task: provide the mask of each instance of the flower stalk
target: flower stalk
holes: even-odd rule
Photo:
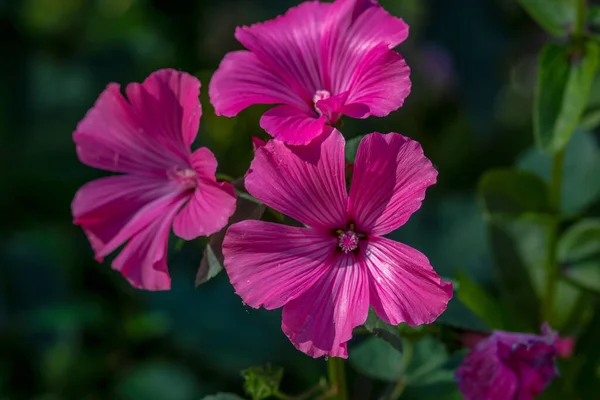
[[[334,389],[335,395],[335,400],[348,400],[347,387],[346,381],[344,361],[342,358],[334,357],[330,357],[327,361],[328,374],[330,386]]]

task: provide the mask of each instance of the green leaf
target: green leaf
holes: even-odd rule
[[[467,275],[459,272],[458,276],[459,288],[456,292],[457,297],[476,315],[490,327],[494,329],[505,330],[507,329],[505,321],[510,318],[508,311],[504,309],[504,306],[495,299],[483,288],[476,282]]]
[[[598,60],[600,56],[600,46],[589,40],[583,44],[579,50],[573,50],[565,45],[547,44],[543,49],[539,57],[538,80],[535,96],[534,113],[534,132],[537,144],[543,151],[555,152],[563,148],[568,142],[579,122],[587,103],[591,88],[598,65]]]
[[[178,365],[163,363],[150,363],[148,364],[143,364],[129,373],[117,386],[117,398],[124,400],[192,400],[198,397],[200,389],[199,384],[192,372]]]
[[[600,219],[585,219],[574,225],[563,234],[559,241],[558,248],[558,256],[559,260],[564,267],[564,274],[571,280],[581,286],[600,293]]]
[[[448,360],[448,354],[443,344],[439,341],[430,336],[424,337],[415,344],[414,353],[407,371],[407,379],[410,385],[417,385],[424,380],[430,379],[432,374],[442,368]]]
[[[585,114],[582,118],[579,125],[579,129],[585,131],[591,131],[600,126],[600,110],[596,109]]]
[[[574,24],[576,12],[576,0],[518,0],[522,6],[540,26],[553,35],[558,36],[565,35],[568,31],[569,27]]]
[[[594,137],[588,132],[579,131],[574,134],[565,149],[565,156],[562,183],[561,209],[562,213],[569,215],[575,214],[580,212],[600,198],[600,179],[598,179],[598,171],[600,171],[600,151]],[[519,157],[517,165],[521,168],[537,174],[547,182],[550,181],[552,157],[536,148],[532,148]]]
[[[438,318],[435,322],[437,324],[452,326],[452,327],[477,331],[484,332],[489,332],[490,328],[459,299],[456,295],[450,300],[446,309]]]
[[[600,6],[596,5],[590,5],[588,9],[588,13],[587,18],[588,24],[592,25],[595,29],[600,28]]]
[[[202,398],[201,400],[245,400],[237,395],[229,393],[218,393],[216,394],[207,396]]]
[[[544,181],[537,176],[529,172],[512,169],[497,169],[488,171],[484,174],[479,183],[479,195],[487,214],[492,215],[501,215],[515,217],[530,213],[546,213],[549,209],[547,200],[548,196],[547,186]]]
[[[269,365],[263,367],[254,367],[244,370],[241,374],[245,381],[244,384],[245,393],[251,396],[253,400],[262,400],[278,393],[280,383],[283,376],[283,368],[279,367],[273,367]]]
[[[400,352],[402,351],[402,341],[398,331],[398,328],[386,323],[379,318],[374,310],[370,308],[367,320],[363,326],[371,333],[377,337],[379,337],[387,342]]]
[[[349,354],[349,362],[357,371],[366,376],[376,379],[387,381],[396,381],[401,377],[404,368],[401,354],[387,342],[377,337],[370,337],[356,347],[352,348]]]
[[[353,163],[355,160],[359,144],[364,137],[366,135],[360,135],[347,140],[345,148],[345,158],[347,162],[349,162]]]

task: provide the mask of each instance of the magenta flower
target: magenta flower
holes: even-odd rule
[[[119,84],[110,84],[100,96],[94,106],[79,124],[73,135],[80,161],[95,168],[125,174],[102,178],[88,183],[79,189],[71,205],[75,224],[82,226],[92,246],[98,261],[127,242],[112,264],[134,287],[151,290],[163,290],[171,288],[166,260],[168,237],[172,226],[176,235],[188,240],[198,236],[209,235],[223,228],[235,209],[235,196],[232,185],[215,181],[217,162],[213,154],[206,148],[201,148],[192,153],[190,147],[197,134],[201,112],[199,100],[200,81],[188,74],[171,70],[160,70],[149,76],[142,84],[132,83],[126,87],[127,100],[121,95]]]
[[[333,3],[305,2],[272,20],[246,27],[237,28],[234,37],[250,51],[229,52],[224,58],[209,84],[209,94],[217,115],[234,116],[247,107],[256,104],[280,104],[265,113],[260,120],[261,127],[274,137],[288,144],[306,144],[322,133],[326,124],[334,125],[343,114],[358,119],[372,115],[382,117],[401,107],[410,90],[409,69],[401,55],[391,49],[405,40],[408,35],[408,26],[399,18],[393,17],[373,0],[338,0]]]
[[[420,208],[427,187],[435,183],[437,173],[417,142],[395,133],[385,134],[374,133],[365,137],[359,145],[349,195],[345,184],[344,139],[338,130],[332,129],[306,146],[288,146],[278,140],[272,140],[257,150],[245,181],[248,192],[269,206],[308,226],[296,227],[255,220],[249,220],[234,224],[227,231],[223,246],[225,268],[236,291],[249,306],[275,309],[283,306],[282,330],[298,349],[313,357],[325,355],[347,357],[347,343],[351,338],[353,328],[365,323],[370,305],[385,322],[396,325],[404,321],[413,326],[432,322],[444,311],[452,293],[452,283],[441,281],[423,254],[410,247],[383,237],[405,223],[413,212]]]
[[[545,324],[542,328],[542,335],[514,333],[499,331],[494,331],[492,335],[480,341],[464,359],[456,372],[456,378],[461,392],[467,400],[533,400],[536,396],[540,395],[547,385],[558,375],[555,365],[557,351],[558,335]]]

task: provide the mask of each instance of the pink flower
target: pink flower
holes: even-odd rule
[[[344,139],[338,130],[332,129],[306,146],[288,146],[278,140],[272,140],[257,150],[245,181],[249,193],[269,206],[308,226],[296,227],[255,220],[244,221],[233,225],[227,231],[223,246],[225,268],[236,291],[249,306],[275,309],[283,306],[282,329],[296,347],[312,357],[328,356],[347,357],[347,343],[351,338],[353,328],[365,323],[370,305],[385,322],[396,325],[404,321],[413,326],[432,322],[444,311],[452,293],[452,283],[441,281],[423,254],[410,247],[383,237],[404,224],[421,205],[427,187],[435,183],[437,173],[417,142],[395,133],[367,135],[359,145],[349,195],[345,184]]]
[[[219,231],[225,226],[235,207],[235,194],[230,184],[215,182],[217,162],[213,154],[206,148],[201,148],[192,153],[190,147],[197,134],[201,112],[199,100],[200,81],[188,74],[171,70],[160,70],[149,76],[142,84],[132,83],[126,87],[127,100],[121,95],[119,84],[110,84],[100,96],[94,106],[79,124],[73,135],[80,161],[95,168],[125,174],[102,178],[88,183],[79,189],[71,205],[75,224],[82,226],[93,248],[98,261],[127,242],[112,264],[134,287],[151,290],[163,290],[171,288],[166,261],[168,237],[172,226],[176,235],[187,240]]]
[[[499,331],[494,331],[492,335],[480,341],[464,359],[456,372],[456,378],[461,392],[467,400],[532,400],[542,392],[552,379],[558,375],[555,364],[558,336],[545,324],[542,328],[542,335],[514,333]]]
[[[274,137],[288,144],[306,144],[322,133],[326,124],[334,125],[343,114],[353,118],[365,118],[371,115],[382,117],[401,107],[410,90],[409,69],[401,55],[391,49],[405,40],[408,35],[408,26],[399,18],[393,17],[373,0],[338,0],[333,3],[305,2],[272,20],[246,27],[236,28],[235,37],[250,51],[233,51],[225,56],[210,82],[209,93],[217,115],[234,116],[244,109],[255,104],[280,104],[265,113],[260,120],[261,127]]]
[[[560,358],[569,358],[572,356],[575,346],[575,337],[566,337],[560,338],[559,336],[557,343],[557,353]]]

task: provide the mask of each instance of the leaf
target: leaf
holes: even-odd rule
[[[577,283],[578,285],[600,293],[600,219],[585,219],[574,225],[563,234],[558,243],[558,259],[564,267],[564,274],[571,280]]]
[[[540,26],[553,35],[558,36],[565,35],[568,31],[569,27],[574,24],[576,12],[576,0],[518,0],[522,6]]]
[[[254,367],[244,370],[241,374],[245,381],[244,384],[245,393],[251,396],[253,400],[262,400],[278,393],[279,386],[283,375],[283,368],[279,367],[273,367],[269,365],[263,367]]]
[[[378,317],[375,311],[370,307],[368,317],[364,325],[364,326],[368,331],[377,337],[379,337],[387,342],[394,347],[397,351],[402,352],[402,341],[398,331],[397,327],[391,325],[386,323]]]
[[[600,126],[600,110],[596,109],[585,114],[581,119],[578,129],[585,131],[589,131],[593,130],[599,126]]]
[[[406,373],[408,384],[412,386],[416,386],[425,384],[421,382],[434,378],[439,380],[439,375],[437,378],[432,375],[441,370],[448,360],[448,354],[443,344],[439,341],[430,336],[425,336],[415,344],[414,353]]]
[[[149,400],[194,400],[199,394],[200,388],[198,383],[192,372],[178,365],[163,363],[150,363],[143,364],[132,371],[120,381],[116,388],[119,399],[126,400],[136,400],[140,399]]]
[[[562,182],[561,210],[563,214],[572,215],[580,212],[600,198],[600,179],[598,179],[598,171],[600,171],[600,151],[594,137],[588,132],[579,131],[574,134],[565,149],[565,155]],[[550,181],[552,157],[536,148],[531,148],[519,157],[517,164],[521,168],[534,173],[543,178],[546,182]]]
[[[345,148],[345,158],[347,162],[353,163],[355,160],[359,144],[364,137],[366,135],[360,135],[347,140]]]
[[[356,370],[365,376],[386,381],[396,381],[401,377],[404,368],[401,354],[387,342],[377,337],[371,337],[350,350],[349,362]]]
[[[209,242],[206,246],[204,252],[196,278],[195,284],[198,286],[206,282],[216,276],[223,268],[223,262],[222,245],[227,229],[234,223],[249,219],[260,219],[264,212],[266,207],[244,191],[243,178],[240,178],[232,183],[237,190],[237,195],[236,210],[230,218],[226,227],[211,236]]]
[[[548,197],[547,186],[539,177],[529,172],[512,169],[497,169],[488,171],[484,174],[479,183],[479,195],[487,214],[502,215],[516,217],[530,213],[545,213],[549,211],[547,199]]]
[[[467,275],[459,272],[458,277],[459,287],[456,292],[457,298],[476,315],[490,327],[494,329],[502,330],[506,330],[505,320],[510,318],[509,312],[503,308],[505,307],[495,299],[483,288],[476,282]]]
[[[446,309],[438,318],[435,322],[437,324],[452,326],[452,327],[483,332],[489,332],[490,328],[459,299],[456,295],[450,300]]]
[[[566,45],[548,44],[543,48],[539,58],[538,77],[534,108],[534,132],[537,144],[542,150],[552,153],[561,149],[567,144],[579,121],[587,103],[591,88],[598,65],[598,59],[600,55],[600,46],[589,40],[583,44],[580,49],[572,51]]]
[[[244,399],[235,394],[229,393],[218,393],[216,394],[207,396],[202,398],[201,400],[244,400]]]

